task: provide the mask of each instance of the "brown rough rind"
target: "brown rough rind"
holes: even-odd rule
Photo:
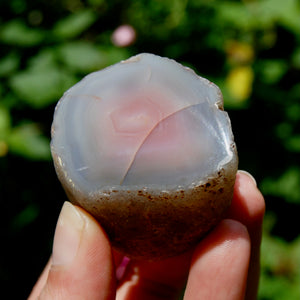
[[[102,190],[96,193],[85,196],[79,192],[59,165],[59,159],[54,154],[54,161],[58,176],[62,183],[71,202],[82,207],[94,216],[104,229],[108,235],[114,248],[130,258],[148,260],[159,260],[178,255],[188,250],[194,245],[223,218],[226,211],[231,203],[237,167],[237,160],[235,159],[215,174],[211,175],[206,182],[202,182],[189,188],[165,191],[159,191],[146,188],[134,190],[113,188],[108,190]]]

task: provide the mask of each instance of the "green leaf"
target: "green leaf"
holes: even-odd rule
[[[14,53],[11,53],[9,54],[0,60],[0,76],[2,77],[6,77],[8,76],[15,71],[16,71],[19,66],[19,62],[20,62],[19,56]]]
[[[10,130],[11,123],[11,119],[10,114],[7,108],[2,105],[0,105],[0,157],[4,156],[6,155],[8,151],[7,138],[9,134]]]
[[[0,32],[0,40],[5,43],[8,44],[12,45],[28,47],[37,45],[43,41],[45,35],[41,30],[37,29],[30,28],[25,25],[23,21],[16,19],[18,20],[13,20],[9,22],[3,26],[1,31]]]
[[[49,143],[50,143],[49,139],[42,135],[42,133],[39,128],[37,124],[33,123],[24,124],[17,127],[13,128],[10,135],[8,139],[8,143],[9,149],[12,153],[22,156],[29,159],[36,160],[48,160],[51,158],[50,149]]]
[[[75,71],[79,72],[88,73],[102,68],[107,65],[107,60],[104,53],[97,48],[97,47],[90,43],[84,42],[71,42],[73,43],[68,43],[61,46],[58,50],[58,55],[62,62],[70,68]]]
[[[67,43],[59,47],[57,51],[58,57],[65,65],[73,71],[78,72],[85,73],[93,72],[125,59],[130,56],[126,49],[114,48],[108,48],[96,46],[91,43],[80,41]]]
[[[250,1],[245,4],[244,2],[218,1],[216,3],[216,8],[220,22],[223,26],[226,25],[238,29],[247,30],[264,29],[271,28],[275,23],[280,23],[288,28],[298,34],[300,26],[300,9],[297,0],[263,0],[261,1]]]
[[[53,67],[48,69],[47,68],[39,70],[31,69],[18,74],[12,77],[10,81],[10,85],[13,91],[18,95],[21,100],[25,102],[29,105],[35,108],[41,108],[47,106],[52,103],[56,101],[61,97],[65,90],[72,86],[77,81],[75,77],[67,72],[56,67]]]
[[[284,299],[293,300],[299,300],[300,296],[298,283],[296,281],[295,283],[287,278],[282,277],[270,276],[267,274],[262,273],[260,280],[258,299],[265,300],[280,300]]]
[[[293,241],[288,243],[281,239],[270,235],[270,231],[272,227],[268,226],[275,221],[274,216],[268,212],[266,213],[264,224],[264,231],[261,248],[261,273],[259,289],[259,295],[258,299],[271,300],[276,300],[287,299],[296,300],[300,299],[300,238],[298,237]]]
[[[289,120],[293,121],[298,122],[300,121],[300,103],[295,102],[286,107],[286,114]],[[297,97],[297,99],[299,94],[300,96],[300,84],[298,87],[297,93],[295,97]]]
[[[300,69],[300,47],[299,47],[297,48],[296,48],[293,54],[292,58],[292,62],[295,68],[296,68]]]
[[[92,6],[100,6],[104,4],[105,4],[105,0],[88,0],[87,2]]]
[[[13,218],[12,222],[12,226],[16,231],[16,229],[20,229],[30,224],[38,217],[39,213],[39,209],[36,204],[29,204],[28,206]]]
[[[289,138],[291,136],[293,128],[291,123],[285,122],[281,122],[283,123],[279,123],[275,128],[276,129],[275,131],[278,137],[284,140],[285,139]]]
[[[257,7],[260,12],[261,18],[268,19],[273,22],[279,22],[295,32],[297,34],[299,34],[300,22],[300,8],[298,0],[284,0],[286,1],[278,0],[265,0],[257,3]]]
[[[283,76],[286,72],[288,68],[287,62],[283,60],[264,60],[258,64],[260,71],[262,75],[262,78],[266,84],[273,84],[278,82]]]
[[[38,71],[50,69],[55,68],[57,68],[56,55],[56,53],[54,49],[52,48],[45,48],[47,49],[42,49],[38,54],[30,58],[29,63],[29,69],[33,71],[34,70]]]
[[[10,128],[11,120],[10,114],[7,108],[1,105],[0,106],[0,138],[7,134]]]
[[[298,134],[299,135],[294,135],[289,138],[285,141],[285,146],[289,151],[294,152],[300,152],[300,135]]]
[[[280,177],[276,179],[272,178],[267,178],[262,181],[261,185],[261,189],[263,193],[267,195],[267,194],[285,198],[286,202],[299,203],[300,205],[300,188],[299,190],[300,182],[300,169],[297,167],[291,167],[283,173]]]
[[[100,49],[103,55],[105,55],[106,61],[106,66],[114,64],[122,60],[124,60],[131,56],[132,54],[125,48],[108,47],[106,48],[104,47]]]
[[[257,20],[248,6],[243,3],[237,2],[223,1],[215,2],[215,7],[218,15],[218,19],[221,26],[227,25],[234,28],[238,28],[244,30],[250,30],[254,28],[258,27],[258,25],[261,20]]]
[[[95,13],[91,10],[87,9],[86,10],[82,10],[68,16],[64,19],[61,20],[57,22],[53,30],[54,34],[60,38],[64,39],[67,38],[73,38],[78,36],[88,28],[96,21],[97,17]]]

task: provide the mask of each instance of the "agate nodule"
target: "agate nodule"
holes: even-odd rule
[[[222,94],[216,85],[197,75],[191,70],[170,59],[150,54],[141,54],[97,72],[90,74],[66,92],[57,104],[52,125],[52,136],[51,149],[57,174],[71,202],[82,207],[95,217],[107,233],[114,248],[129,257],[149,260],[162,259],[180,254],[191,247],[222,219],[231,202],[238,162],[236,149],[228,115],[223,110]]]

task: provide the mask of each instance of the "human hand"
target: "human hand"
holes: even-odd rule
[[[178,299],[186,283],[184,300],[206,299],[223,300],[244,299],[251,300],[256,298],[259,276],[259,257],[263,218],[265,207],[264,200],[253,179],[243,172],[238,172],[235,185],[233,201],[226,218],[212,231],[192,250],[177,257],[158,262],[130,261],[122,278],[116,278],[116,270],[123,260],[122,256],[112,250],[106,235],[101,227],[87,212],[67,202],[64,205],[58,221],[54,239],[52,256],[32,291],[29,300],[38,299],[86,299],[125,300],[140,299],[144,300],[157,299]]]

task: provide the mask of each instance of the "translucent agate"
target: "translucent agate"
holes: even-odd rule
[[[87,210],[97,219],[107,232],[115,248],[130,257],[145,259],[158,259],[176,255],[186,250],[194,244],[222,218],[231,201],[234,181],[237,168],[237,155],[228,114],[224,112],[222,94],[217,86],[174,61],[150,54],[141,54],[89,75],[66,92],[57,105],[53,121],[51,149],[57,173],[71,201]]]

